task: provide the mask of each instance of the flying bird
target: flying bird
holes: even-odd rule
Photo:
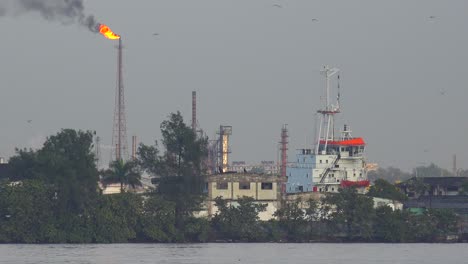
[[[432,15],[428,17],[431,19],[435,19],[437,17],[433,15]]]
[[[27,123],[31,123],[33,121],[31,120],[27,120]]]
[[[158,33],[153,33],[153,36],[158,36],[160,34]]]
[[[314,18],[313,17],[312,22],[318,22],[318,19]]]
[[[446,94],[446,90],[445,89],[441,89],[440,91],[440,95],[445,95]]]
[[[282,8],[282,6],[278,4],[273,4],[274,7]]]

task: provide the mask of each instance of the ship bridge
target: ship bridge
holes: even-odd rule
[[[336,140],[328,141],[324,140],[320,140],[320,143],[318,149],[318,153],[330,155],[338,155],[342,158],[355,157],[362,157],[364,153],[365,148],[365,144],[364,139],[359,137],[357,138],[351,138]]]

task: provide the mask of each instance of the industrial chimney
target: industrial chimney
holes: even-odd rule
[[[197,123],[196,108],[196,91],[192,91],[192,129],[195,134],[196,132]]]

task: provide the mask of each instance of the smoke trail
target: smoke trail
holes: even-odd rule
[[[21,15],[27,13],[38,13],[45,19],[51,21],[58,21],[65,25],[76,23],[86,27],[93,32],[98,32],[99,24],[96,20],[93,15],[85,15],[83,0],[8,0],[10,1],[0,0],[0,16],[12,14],[17,15]]]

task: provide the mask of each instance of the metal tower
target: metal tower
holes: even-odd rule
[[[288,134],[287,125],[285,124],[282,129],[281,132],[281,143],[280,141],[281,147],[280,146],[281,154],[281,159],[280,176],[282,177],[286,177],[287,156],[287,154],[288,146],[287,148],[288,140]]]
[[[453,166],[452,168],[453,176],[458,176],[457,163],[457,158],[455,153],[453,156],[453,162],[452,166]]]
[[[197,133],[197,124],[196,107],[197,109],[196,102],[196,91],[192,91],[192,129],[195,134]]]
[[[123,48],[121,39],[119,39],[118,52],[118,63],[117,82],[115,100],[114,122],[113,126],[112,149],[111,160],[125,160],[128,156],[128,150],[126,132],[126,120],[125,113],[124,94],[123,75],[122,50]]]
[[[221,173],[226,172],[228,171],[229,161],[229,153],[231,153],[229,146],[229,136],[232,135],[232,126],[225,126],[221,125],[220,127],[219,136],[219,158],[220,160],[219,165],[222,169]]]
[[[133,136],[132,137],[132,145],[131,158],[132,160],[136,160],[137,156],[136,158],[137,148],[137,136],[135,135]]]
[[[330,102],[330,78],[339,72],[339,69],[335,68],[329,68],[328,66],[324,66],[324,68],[321,72],[326,78],[326,92],[324,100],[324,109],[317,111],[321,115],[319,124],[318,138],[316,144],[316,148],[315,153],[320,155],[319,151],[320,141],[324,142],[323,155],[327,148],[328,142],[334,140],[334,115],[340,112],[340,99],[339,82],[338,85],[338,91],[336,101],[334,104]],[[339,74],[338,79],[339,81]]]
[[[101,153],[100,146],[101,142],[101,138],[98,136],[96,136],[95,141],[95,156],[96,168],[100,169],[100,162],[101,156],[100,158]]]
[[[219,140],[217,139],[215,140],[209,140],[208,145],[208,156],[207,160],[208,174],[215,174],[218,169],[217,170],[218,162],[218,154]]]

